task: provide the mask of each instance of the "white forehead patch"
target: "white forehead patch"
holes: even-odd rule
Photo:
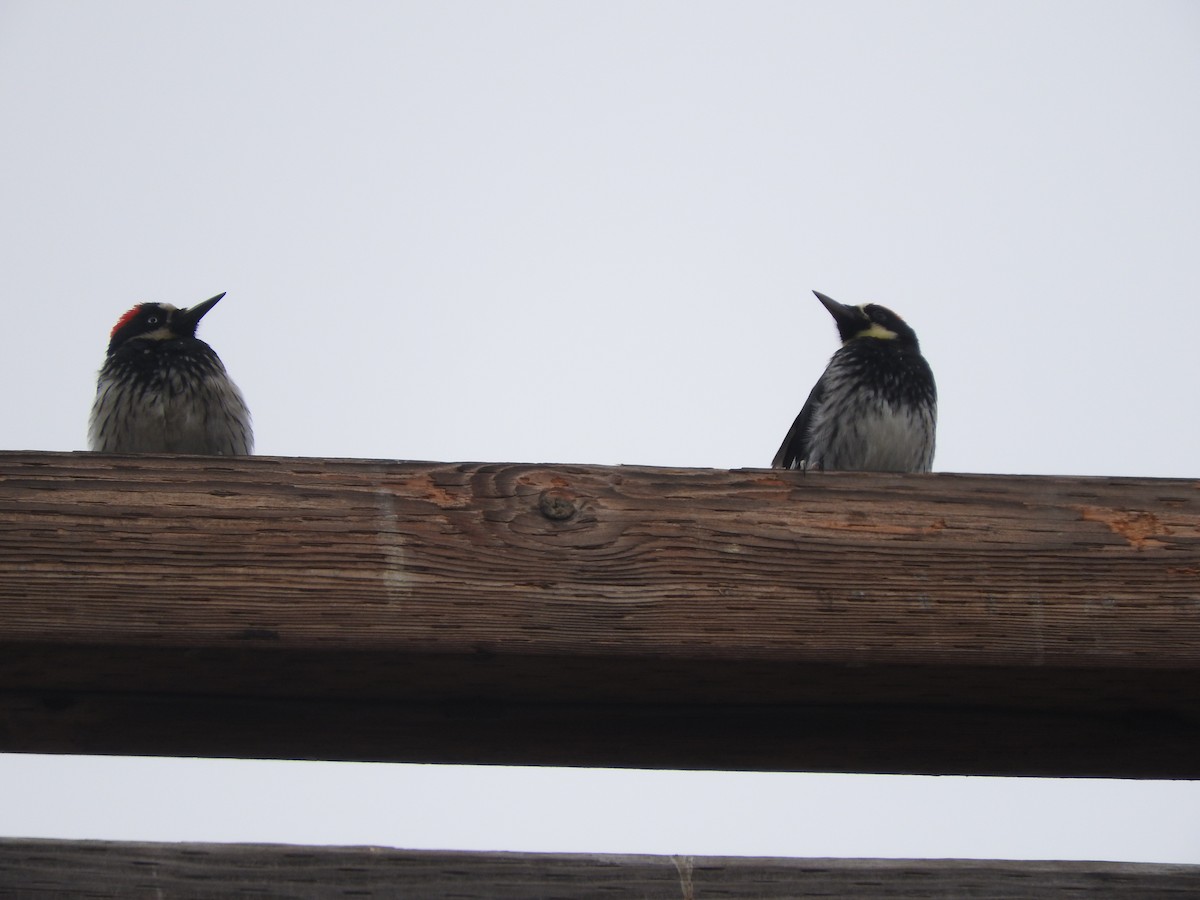
[[[160,320],[159,325],[155,330],[139,335],[139,338],[153,340],[169,340],[177,338],[179,336],[167,325],[172,314],[180,310],[179,308],[171,304],[165,303],[159,303],[163,312],[157,316]]]

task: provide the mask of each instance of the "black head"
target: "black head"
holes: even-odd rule
[[[179,309],[168,303],[142,303],[127,311],[118,321],[110,333],[109,355],[124,344],[133,339],[158,340],[176,340],[194,337],[199,321],[224,296],[224,292],[190,308]]]
[[[846,306],[819,292],[813,292],[834,318],[841,338],[844,344],[857,339],[896,341],[899,346],[918,348],[918,341],[915,332],[896,314],[888,308],[874,304],[867,304],[859,306]]]

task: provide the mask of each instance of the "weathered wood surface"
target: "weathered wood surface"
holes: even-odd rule
[[[227,459],[0,453],[0,750],[862,771],[1200,777],[1200,481],[938,475],[919,476],[259,458]]]
[[[343,896],[523,900],[550,897],[572,900],[620,897],[661,898],[665,900],[832,897],[889,900],[924,900],[929,897],[1014,898],[1182,898],[1200,895],[1200,866],[1082,862],[1025,862],[946,860],[793,859],[402,851],[369,847],[312,847],[271,845],[161,844],[4,839],[0,841],[0,898],[76,897],[103,898],[184,898],[269,897],[302,900]]]

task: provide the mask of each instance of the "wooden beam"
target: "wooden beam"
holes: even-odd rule
[[[565,900],[619,896],[666,898],[770,898],[853,897],[862,900],[923,900],[928,897],[1049,898],[1107,897],[1151,899],[1195,897],[1200,890],[1200,866],[1086,862],[1028,862],[949,860],[793,859],[508,853],[420,852],[368,847],[309,847],[274,845],[162,844],[4,839],[0,841],[0,896],[86,896],[90,898],[283,896],[309,899],[364,894],[374,897],[402,897],[513,900],[551,896]]]
[[[0,750],[879,772],[1200,777],[1200,482],[1180,480],[814,473],[257,458],[117,457],[88,454],[1,453],[0,458]]]

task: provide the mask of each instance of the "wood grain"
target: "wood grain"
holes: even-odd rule
[[[90,454],[0,453],[0,749],[87,752],[172,752],[310,757],[330,753],[327,738],[304,736],[304,723],[338,723],[342,758],[455,759],[477,752],[477,762],[708,766],[1198,777],[1200,724],[1200,481],[1181,480],[817,473],[265,458],[119,457]],[[384,721],[375,734],[343,710],[369,710]],[[611,738],[587,751],[572,748],[571,733]],[[188,745],[189,720],[219,729]],[[657,720],[705,740],[686,753],[673,727]],[[288,746],[253,725],[273,720]],[[220,732],[221,710],[240,725]],[[504,735],[524,722],[530,739]]]
[[[419,897],[431,900],[527,900],[546,897],[574,900],[625,897],[695,900],[840,897],[873,900],[925,900],[930,897],[964,897],[997,899],[1095,897],[1186,898],[1200,893],[1200,866],[1085,862],[1026,862],[947,860],[796,859],[497,853],[412,852],[370,847],[310,847],[269,845],[157,844],[0,839],[0,898],[70,897],[109,898],[186,898],[269,897],[302,900],[335,897]]]

